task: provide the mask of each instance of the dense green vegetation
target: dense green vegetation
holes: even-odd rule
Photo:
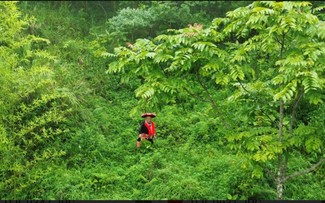
[[[0,2],[0,92],[0,180],[0,199],[245,199],[325,199],[325,159],[324,155],[325,133],[325,91],[325,30],[323,2],[259,2],[179,1],[175,2],[135,1],[101,1],[7,2]],[[143,111],[153,111],[158,114],[155,120],[158,139],[153,146],[144,141],[140,151],[136,149],[137,130]]]

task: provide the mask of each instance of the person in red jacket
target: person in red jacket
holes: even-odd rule
[[[145,120],[143,123],[141,123],[139,130],[139,134],[136,145],[137,145],[138,148],[140,148],[142,139],[143,140],[147,140],[151,142],[153,145],[154,141],[153,139],[156,139],[156,134],[155,125],[153,121],[152,122],[152,118],[156,117],[156,114],[152,113],[145,113],[140,116],[146,119]]]

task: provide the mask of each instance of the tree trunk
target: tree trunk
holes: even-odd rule
[[[283,171],[284,173],[283,158],[283,154],[279,154],[278,157],[278,170],[276,182],[277,186],[277,198],[278,200],[282,200],[283,196],[283,192],[284,176]],[[283,123],[284,111],[283,113],[284,108],[284,104],[283,100],[280,101],[279,124],[278,134],[279,136],[279,143],[281,144],[283,141]]]
[[[113,1],[113,11],[114,15],[117,9],[116,2],[117,1]]]
[[[277,198],[278,200],[282,200],[283,196],[283,183],[282,178],[278,177],[277,182]]]

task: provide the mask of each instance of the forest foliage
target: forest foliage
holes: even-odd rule
[[[324,93],[325,83],[324,73],[325,41],[324,2],[266,2],[178,1],[174,2],[146,1],[94,1],[0,2],[0,69],[1,75],[0,116],[0,193],[1,199],[232,199],[324,199],[325,175],[324,171],[325,117]],[[141,151],[136,149],[137,132],[143,111],[156,111],[157,141],[153,146],[144,141]]]

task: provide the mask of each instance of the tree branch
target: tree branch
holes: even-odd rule
[[[105,18],[107,19],[108,17],[107,13],[105,9],[101,4],[101,3],[100,1],[97,5],[100,7],[101,7],[105,14]]]
[[[279,138],[279,142],[282,143],[283,139],[283,126],[284,110],[284,102],[282,99],[280,102],[279,118],[279,125],[278,123],[279,127],[278,132]]]
[[[295,119],[296,111],[296,110],[298,107],[298,105],[304,94],[304,87],[302,86],[303,87],[299,88],[297,97],[294,102],[294,104],[292,108],[290,123],[290,133],[292,137],[293,134],[293,127]]]
[[[220,117],[223,117],[224,115],[224,113],[220,112],[220,111],[217,106],[217,105],[213,99],[209,91],[208,90],[208,89],[203,83],[201,80],[199,72],[199,68],[197,68],[196,72],[196,76],[198,81],[200,85],[206,93],[214,110],[215,110],[217,114],[218,113]],[[227,124],[226,119],[223,119],[221,118],[222,123],[224,124],[225,128],[230,129],[228,123]]]
[[[286,181],[295,177],[298,176],[311,172],[315,170],[316,170],[317,167],[324,163],[325,163],[325,158],[322,159],[317,163],[311,166],[310,168],[296,172],[286,177],[285,177],[284,181]]]
[[[274,172],[273,172],[267,168],[262,168],[275,180],[276,180],[276,176]]]
[[[275,39],[281,46],[282,44],[279,39],[275,36]]]
[[[288,154],[289,153],[285,152],[285,157],[283,171],[283,176],[285,179],[287,171],[288,159]]]
[[[242,81],[237,80],[243,89],[249,94],[251,94],[251,92],[246,89],[241,82]]]
[[[192,93],[185,87],[184,86],[184,90],[191,96],[201,100],[201,101],[206,102],[210,102],[208,100],[204,99],[201,97]]]
[[[281,45],[280,56],[281,60],[283,57],[283,53],[285,45],[285,34],[286,33],[282,32],[282,40]]]
[[[298,94],[294,102],[294,106],[293,104],[291,115],[289,128],[290,136],[293,136],[293,127],[295,119],[296,111],[297,108],[300,101],[304,94],[304,88],[302,85],[302,87],[298,89]],[[283,177],[286,177],[287,169],[288,158],[288,154],[286,151],[285,155],[284,168]]]
[[[276,127],[276,123],[274,123],[274,120],[273,122],[269,115],[265,113],[263,109],[260,109],[263,115],[265,115],[274,126]],[[242,81],[237,80],[241,86],[248,94],[252,95],[252,93],[246,89],[242,83],[240,82]],[[254,96],[255,99],[259,101],[261,100],[257,97],[255,96]]]
[[[270,175],[273,180],[276,180],[276,173],[272,171],[265,166],[262,166],[262,164],[257,162],[258,165],[269,175]]]
[[[283,154],[279,153],[281,154],[278,154],[278,169],[276,182],[277,186],[277,198],[281,200],[282,198],[283,188],[284,178],[283,173],[284,171],[283,166],[284,168],[283,159]],[[279,143],[282,143],[283,141],[283,127],[284,109],[284,101],[282,100],[280,100],[279,116],[278,131],[278,135]]]
[[[267,114],[265,112],[262,108],[261,111],[263,114],[264,115],[268,118],[268,120],[272,123],[274,127],[277,127],[276,122],[272,120],[272,118]]]
[[[197,69],[197,71],[196,75],[199,83],[203,89],[206,93],[211,103],[216,110],[217,108],[217,106],[215,102],[211,96],[211,95],[207,88],[203,83],[201,80],[199,72],[199,69]]]

